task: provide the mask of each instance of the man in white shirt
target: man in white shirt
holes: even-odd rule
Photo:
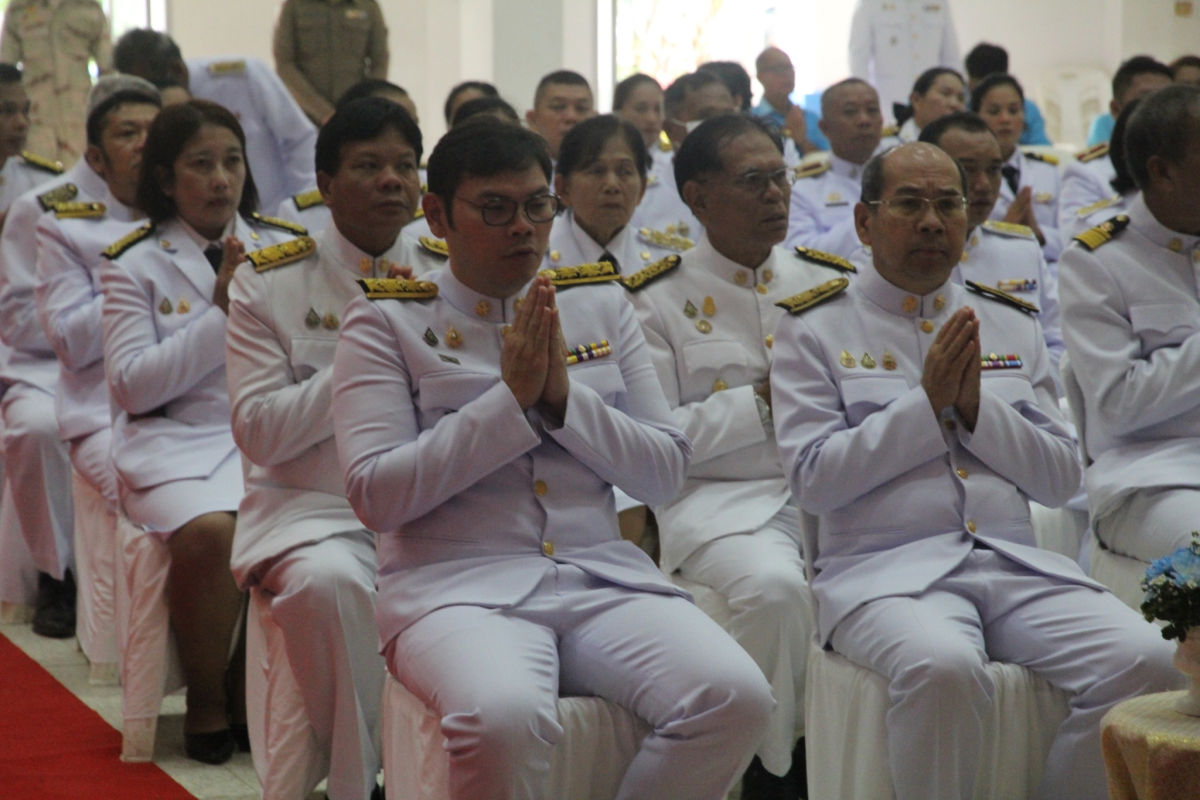
[[[569,70],[560,70],[546,75],[540,80],[536,90],[533,107],[527,111],[525,116],[528,126],[544,138],[550,151],[552,160],[557,161],[559,147],[566,132],[577,123],[595,114],[593,93],[586,79],[577,73]]]

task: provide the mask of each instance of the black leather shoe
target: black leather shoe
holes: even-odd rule
[[[234,735],[230,728],[208,733],[184,734],[186,756],[191,759],[211,765],[219,765],[225,763],[233,756],[236,746]]]
[[[377,785],[373,791],[371,796],[371,800],[386,800],[384,789],[383,785]]]
[[[742,800],[795,800],[800,797],[799,789],[794,776],[794,769],[784,776],[776,776],[766,770],[756,755],[743,776],[741,796]]]
[[[76,627],[76,586],[73,577],[68,569],[63,580],[55,580],[47,573],[38,573],[38,590],[35,615],[33,619],[32,629],[35,634],[50,638],[69,638],[75,635]]]
[[[238,752],[251,753],[251,745],[248,731],[248,727],[246,723],[231,723],[231,730],[236,746]]]
[[[797,797],[801,800],[808,800],[806,753],[805,737],[800,737],[795,745],[792,756],[792,765],[789,775],[794,776],[798,792]]]

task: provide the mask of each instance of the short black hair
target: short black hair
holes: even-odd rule
[[[529,129],[499,120],[489,115],[481,115],[449,130],[436,144],[428,160],[427,171],[428,192],[442,198],[446,211],[447,222],[452,224],[452,201],[463,179],[467,177],[487,177],[510,171],[524,171],[535,165],[539,167],[549,183],[553,167],[548,148],[543,138]]]
[[[691,73],[677,77],[669,86],[665,88],[663,101],[664,107],[664,114],[669,117],[675,117],[680,111],[686,100],[686,87]]]
[[[1200,56],[1194,55],[1184,55],[1174,60],[1168,65],[1175,79],[1178,80],[1178,74],[1184,67],[1192,67],[1200,70]]]
[[[419,164],[423,152],[422,135],[419,127],[407,110],[394,102],[382,97],[367,97],[340,106],[320,130],[317,139],[315,160],[316,170],[331,176],[336,174],[340,168],[342,153],[347,144],[375,139],[388,127],[395,129],[413,149]]]
[[[703,174],[721,171],[724,167],[721,152],[725,144],[732,139],[747,133],[759,132],[768,138],[782,155],[783,145],[778,131],[762,118],[741,112],[730,112],[704,121],[689,134],[674,156],[674,174],[681,199],[684,185]]]
[[[924,71],[915,81],[911,93],[923,97],[931,90],[937,79],[943,75],[951,75],[957,78],[965,87],[966,83],[961,74],[956,70],[946,67],[934,67]]]
[[[1002,86],[1008,86],[1014,89],[1023,102],[1025,95],[1022,87],[1016,78],[1006,73],[996,73],[984,78],[971,93],[970,102],[970,110],[974,112],[979,113],[986,95],[995,88]]]
[[[156,98],[145,92],[127,89],[116,93],[105,100],[93,110],[86,120],[87,144],[99,146],[105,129],[108,123],[110,115],[119,108],[126,105],[151,105],[161,109],[162,105],[161,97]]]
[[[1150,186],[1150,177],[1147,165],[1150,158],[1156,156],[1175,164],[1182,162],[1187,154],[1190,140],[1200,132],[1200,88],[1185,84],[1173,84],[1145,96],[1130,117],[1124,139],[1126,157],[1129,169],[1138,187],[1144,191]]]
[[[443,107],[443,114],[447,125],[452,125],[452,111],[453,105],[458,96],[467,91],[478,91],[486,97],[499,97],[499,90],[492,84],[484,81],[468,80],[455,85],[448,94]]]
[[[458,125],[473,117],[483,114],[490,114],[498,118],[502,116],[505,120],[515,123],[520,123],[520,118],[515,109],[506,101],[499,97],[481,97],[463,103],[455,112],[451,123],[451,127]]]
[[[362,80],[354,84],[344,91],[335,104],[338,109],[358,100],[376,96],[383,93],[397,93],[406,97],[410,94],[403,88],[386,80],[371,78]]]
[[[741,64],[733,61],[713,61],[703,64],[697,69],[697,73],[710,73],[716,75],[726,86],[732,95],[741,98],[741,111],[749,111],[751,107],[752,87],[750,75]]]
[[[1113,76],[1111,86],[1113,98],[1119,98],[1131,87],[1134,80],[1137,76],[1145,74],[1156,74],[1164,76],[1169,80],[1174,81],[1174,74],[1171,68],[1151,56],[1145,55],[1136,55],[1122,62]]]
[[[851,77],[834,83],[823,91],[820,99],[822,116],[828,116],[829,112],[828,105],[832,100],[834,93],[840,89],[855,85],[864,85],[870,87],[868,82],[859,78]]]
[[[639,175],[644,178],[650,166],[650,158],[640,133],[632,124],[611,114],[592,117],[577,124],[567,132],[562,141],[556,166],[557,174],[566,176],[590,166],[594,163],[609,140],[615,137],[622,137],[632,154]]]
[[[1004,47],[984,42],[977,44],[967,55],[964,62],[968,77],[972,79],[982,79],[994,73],[1008,73],[1009,57]]]
[[[864,167],[862,175],[862,187],[860,201],[867,205],[874,211],[875,206],[869,205],[881,199],[885,183],[885,160],[887,156],[902,147],[908,146],[903,144],[891,148],[871,158]],[[960,163],[956,159],[950,158],[957,170],[960,180],[960,189],[965,195],[968,183],[966,172]]]
[[[1130,170],[1125,148],[1125,137],[1129,121],[1135,110],[1141,103],[1142,98],[1138,97],[1125,104],[1116,119],[1110,139],[1108,154],[1116,176],[1109,181],[1110,185],[1117,194],[1123,195],[1137,188],[1137,184]]]
[[[182,54],[178,46],[170,36],[164,33],[150,29],[132,29],[123,34],[113,48],[113,66],[119,72],[137,75],[152,80],[169,78],[172,68],[183,61]]]
[[[570,70],[557,70],[542,77],[537,85],[535,92],[534,104],[535,108],[539,105],[548,87],[552,85],[559,85],[582,86],[588,89],[590,95],[592,91],[587,79],[578,73]]]
[[[245,135],[236,116],[223,106],[207,100],[193,99],[185,103],[169,107],[161,111],[149,128],[143,150],[141,171],[137,193],[137,207],[144,211],[153,223],[161,223],[176,216],[178,210],[174,200],[165,193],[162,186],[163,178],[174,174],[174,165],[186,144],[207,124],[224,127],[233,132],[245,153]],[[246,218],[257,209],[258,195],[247,159],[244,187],[237,212]]]
[[[944,134],[950,130],[962,130],[968,133],[993,133],[986,123],[978,114],[968,111],[961,111],[944,116],[924,127],[921,131],[918,141],[928,143],[940,147],[940,140]]]
[[[632,94],[641,85],[650,84],[662,91],[660,84],[652,77],[643,73],[636,73],[621,81],[615,86],[612,107],[614,112],[622,110],[629,101]]]
[[[686,103],[688,95],[702,90],[708,86],[724,86],[728,91],[728,84],[713,70],[698,70],[680,77],[668,89],[664,96],[664,104],[672,108],[672,116],[679,113]],[[678,105],[668,105],[673,102]]]
[[[18,84],[22,82],[22,70],[15,65],[7,63],[0,63],[0,85]]]

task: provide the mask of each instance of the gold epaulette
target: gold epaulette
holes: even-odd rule
[[[155,227],[153,223],[148,223],[141,226],[115,242],[103,251],[102,255],[110,260],[114,260],[139,242],[145,239],[151,235]]]
[[[1027,157],[1032,159],[1038,161],[1052,165],[1058,165],[1060,161],[1058,157],[1054,155],[1037,151],[1029,150],[1022,150],[1023,154]]]
[[[846,259],[837,255],[809,248],[798,246],[794,249],[796,257],[822,266],[829,267],[850,273],[857,273],[856,267]]]
[[[324,204],[324,200],[319,189],[313,189],[313,190],[292,196],[297,209],[301,211]]]
[[[71,201],[77,196],[78,192],[77,185],[70,183],[66,183],[38,196],[38,200],[44,212],[45,211],[51,211],[59,203]]]
[[[665,131],[660,131],[658,146],[661,152],[673,152],[674,147],[669,137]]]
[[[308,236],[301,237],[247,253],[247,258],[259,274],[303,259],[315,252],[316,246],[314,239]]]
[[[438,286],[434,282],[411,279],[379,278],[361,279],[356,281],[366,294],[367,298],[372,300],[389,299],[407,300],[412,299],[422,300],[435,298],[438,294]]]
[[[246,72],[247,65],[245,60],[240,59],[210,63],[207,69],[210,75],[215,76],[242,74]]]
[[[1028,314],[1039,313],[1039,308],[1033,304],[993,287],[987,286],[967,279],[966,288],[970,291],[990,299],[1006,304]]]
[[[543,270],[540,274],[550,278],[553,285],[557,287],[568,287],[578,285],[614,281],[618,281],[622,278],[610,262],[596,262],[586,264]]]
[[[1031,228],[1025,225],[1001,221],[987,220],[982,225],[983,228],[989,231],[1003,235],[1036,240],[1036,236]]]
[[[1117,203],[1122,199],[1118,193],[1110,196],[1078,209],[1077,216],[1081,217],[1085,217],[1096,211],[1109,207]]]
[[[900,130],[898,126],[886,126],[881,129],[881,138],[893,137],[898,136]]]
[[[103,203],[95,202],[57,202],[53,208],[56,218],[61,219],[96,218],[104,217],[106,213],[106,207]]]
[[[832,162],[828,160],[823,160],[805,164],[798,165],[795,169],[795,177],[798,179],[812,178],[823,174],[832,168]]]
[[[1074,240],[1078,242],[1089,251],[1093,251],[1110,241],[1128,225],[1130,220],[1128,216],[1121,214],[1075,236]]]
[[[779,301],[775,305],[786,310],[793,315],[797,315],[809,309],[826,302],[845,290],[849,285],[849,279],[842,277],[838,277],[813,288]]]
[[[27,164],[55,174],[61,174],[65,171],[62,163],[58,161],[45,158],[27,151],[22,151],[21,156]]]
[[[443,240],[427,236],[420,236],[419,243],[424,250],[434,255],[444,258],[449,258],[449,249],[447,243]]]
[[[694,241],[682,235],[664,232],[644,226],[639,231],[640,238],[659,247],[682,253],[694,247]]]
[[[1076,160],[1082,163],[1086,163],[1108,155],[1110,146],[1108,142],[1102,142],[1075,154]]]
[[[621,283],[628,291],[635,292],[639,291],[678,267],[681,262],[681,257],[677,255],[671,255],[649,265],[638,272],[622,278]]]
[[[300,236],[305,236],[309,233],[306,227],[297,223],[284,219],[272,216],[266,216],[255,212],[251,214],[251,218],[260,224]]]

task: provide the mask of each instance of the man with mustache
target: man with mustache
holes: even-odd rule
[[[1047,800],[1102,800],[1107,794],[1098,723],[1107,710],[1130,696],[1174,688],[1181,682],[1171,663],[1173,649],[1158,631],[1063,556],[1037,548],[1029,518],[1029,499],[1054,508],[1066,502],[1079,485],[1077,452],[1058,408],[1047,350],[1038,323],[1024,303],[992,289],[950,281],[963,249],[968,225],[965,176],[949,155],[925,142],[899,147],[868,162],[854,219],[862,242],[871,247],[872,259],[848,288],[834,284],[794,299],[776,334],[773,385],[776,430],[786,473],[803,510],[819,518],[817,534],[804,542],[816,574],[812,582],[821,644],[887,679],[892,706],[885,720],[891,773],[897,800],[959,800],[972,797],[986,717],[992,712],[993,684],[985,665],[994,660],[1022,665],[1071,694],[1069,714],[1058,729],[1035,797]]]
[[[722,799],[762,738],[773,703],[768,685],[751,659],[668,581],[636,544],[620,539],[612,488],[615,484],[642,503],[661,504],[680,489],[692,448],[673,423],[632,308],[607,263],[539,272],[558,202],[549,192],[550,154],[538,134],[498,120],[482,119],[452,129],[439,142],[428,161],[429,191],[422,200],[432,231],[449,244],[449,265],[417,281],[371,283],[347,308],[334,365],[332,418],[350,504],[379,541],[378,629],[390,672],[439,717],[449,759],[449,797],[455,800],[544,799],[553,748],[563,734],[556,708],[559,693],[603,697],[628,709],[652,727],[622,779],[617,798]]]

